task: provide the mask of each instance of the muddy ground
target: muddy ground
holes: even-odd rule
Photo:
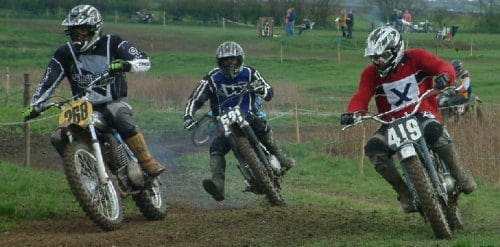
[[[199,180],[194,178],[181,166],[172,162],[175,157],[205,148],[196,148],[191,144],[188,136],[170,137],[167,144],[162,142],[168,138],[148,136],[152,151],[161,162],[168,164],[169,172],[168,176],[172,178],[167,187],[170,195],[175,195],[168,198],[169,212],[164,220],[155,222],[145,220],[136,209],[127,208],[125,221],[121,229],[111,232],[103,232],[86,217],[68,220],[51,219],[23,222],[19,227],[6,232],[0,232],[0,246],[291,246],[302,245],[313,239],[317,239],[323,236],[338,236],[342,238],[367,230],[362,228],[364,219],[354,216],[355,212],[349,212],[345,209],[324,210],[308,205],[279,208],[270,207],[261,202],[253,200],[218,203],[207,198]],[[60,159],[51,147],[47,136],[31,136],[32,149],[31,166],[43,169],[62,169]],[[0,139],[2,154],[0,159],[14,163],[23,164],[23,140],[15,136],[2,135]],[[187,194],[176,193],[180,185],[192,187]]]

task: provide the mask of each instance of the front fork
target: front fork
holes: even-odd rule
[[[90,134],[91,139],[90,140],[90,144],[91,144],[94,156],[96,158],[97,164],[96,168],[97,170],[97,176],[98,174],[100,184],[103,185],[109,182],[109,177],[106,172],[105,169],[105,165],[100,144],[97,138],[97,133],[96,135],[95,127],[93,124],[89,124],[88,127]],[[69,142],[71,143],[75,140],[70,130],[69,129],[66,133]]]

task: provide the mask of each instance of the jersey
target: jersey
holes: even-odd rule
[[[218,116],[223,111],[238,104],[240,92],[251,83],[256,85],[254,86],[262,87],[261,94],[258,96],[256,94],[252,93],[244,95],[240,107],[245,115],[251,114],[258,115],[259,108],[256,104],[256,97],[262,97],[266,101],[272,100],[273,94],[273,88],[265,80],[258,71],[251,67],[247,66],[243,66],[242,71],[234,78],[227,78],[219,68],[216,68],[209,72],[199,83],[189,98],[186,105],[184,117],[188,116],[193,117],[195,112],[209,99],[211,109],[214,116]]]
[[[371,65],[365,68],[361,75],[358,91],[352,97],[347,108],[347,112],[359,112],[366,113],[368,110],[368,104],[374,95],[377,109],[379,113],[386,112],[400,106],[415,100],[424,92],[433,87],[433,76],[445,73],[449,75],[450,81],[450,85],[454,85],[455,79],[455,72],[452,65],[432,54],[422,49],[414,48],[406,51],[399,65],[385,78],[380,77],[375,66]],[[424,113],[430,113],[440,121],[440,117],[436,97],[427,97],[422,103],[418,111]],[[399,118],[412,111],[415,107],[411,105],[399,111],[384,116],[384,119],[389,121],[395,118]]]
[[[80,54],[69,41],[57,49],[49,63],[41,81],[35,90],[32,100],[32,105],[38,105],[44,103],[51,95],[64,78],[68,78],[73,95],[85,95],[84,89],[91,81],[108,70],[110,62],[116,59],[122,59],[131,63],[131,72],[147,71],[150,67],[150,61],[146,54],[135,47],[128,41],[124,40],[118,36],[112,35],[107,35],[100,38],[91,50]],[[91,92],[87,94],[88,99],[95,105],[108,103],[119,98],[127,96],[127,84],[123,74],[114,76],[113,81],[105,86],[97,86],[93,88]]]

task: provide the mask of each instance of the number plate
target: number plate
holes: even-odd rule
[[[80,100],[71,101],[67,106],[63,108],[59,117],[59,124],[61,125],[67,123],[74,123],[79,125],[84,126],[88,124],[91,118],[93,112],[93,108],[90,102],[85,100],[79,99]]]
[[[226,133],[230,131],[230,128],[229,128],[231,124],[236,123],[240,124],[244,122],[244,117],[243,117],[239,108],[240,107],[236,107],[231,109],[220,117],[220,121]]]
[[[390,148],[395,151],[399,149],[402,145],[411,141],[418,141],[423,135],[419,124],[415,116],[410,118],[405,118],[399,119],[390,124],[387,128],[386,133],[387,142]]]

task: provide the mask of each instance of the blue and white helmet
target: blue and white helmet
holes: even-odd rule
[[[218,46],[216,52],[216,56],[218,67],[223,71],[224,75],[230,78],[234,78],[242,71],[243,67],[243,63],[245,55],[243,48],[237,43],[233,41],[227,41]],[[235,66],[224,66],[223,62],[223,58],[227,58],[228,57],[236,57],[238,62]]]
[[[403,57],[404,53],[404,42],[399,32],[395,29],[389,26],[383,26],[377,28],[370,33],[367,39],[366,44],[367,42],[364,56],[370,58],[372,62],[377,68],[378,72],[381,77],[385,77],[397,67]]]
[[[71,35],[72,28],[78,26],[89,26],[91,33],[89,37],[83,44],[78,41],[73,41],[73,45],[81,52],[84,52],[94,45],[99,39],[103,24],[103,19],[101,15],[98,10],[94,7],[90,5],[78,5],[71,9],[66,19],[62,23],[61,25],[66,27],[65,31],[67,35]]]

